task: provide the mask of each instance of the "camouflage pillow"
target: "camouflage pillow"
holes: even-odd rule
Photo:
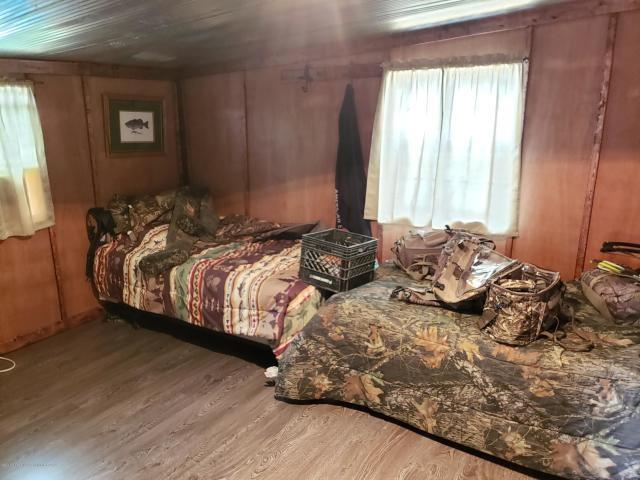
[[[157,275],[185,262],[189,257],[189,253],[179,248],[164,250],[150,254],[141,259],[139,263],[139,267],[142,272],[148,275]]]
[[[185,249],[190,249],[187,245],[191,246],[199,237],[210,236],[214,233],[218,225],[218,218],[214,211],[210,196],[204,190],[193,187],[185,187],[177,193],[169,230],[167,236],[167,248],[179,246]]]
[[[114,230],[114,234],[125,233],[132,229],[130,211],[130,207],[131,197],[122,197],[116,194],[107,205],[107,210],[110,212],[115,224]]]
[[[155,198],[159,206],[164,210],[170,211],[174,208],[177,191],[175,189],[169,190],[155,195]]]
[[[206,232],[202,224],[199,223],[195,218],[185,215],[177,218],[176,224],[179,229],[183,232],[189,235],[198,237],[204,235]]]
[[[163,206],[159,203],[155,195],[143,195],[145,196],[136,197],[131,203],[130,213],[131,219],[131,224],[132,228],[143,227],[163,216],[166,212],[170,210],[167,206],[167,201]]]

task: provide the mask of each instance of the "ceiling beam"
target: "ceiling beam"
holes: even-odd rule
[[[0,75],[25,74],[77,75],[108,77],[140,79],[147,79],[170,80],[178,78],[178,70],[155,68],[75,62],[34,60],[5,58],[0,58]]]
[[[468,21],[445,25],[414,31],[373,37],[344,44],[328,44],[316,47],[292,50],[271,55],[257,56],[244,60],[218,63],[202,67],[183,69],[180,77],[190,77],[229,72],[306,63],[310,61],[347,56],[382,50],[386,50],[396,47],[415,44],[435,42],[449,39],[516,29],[558,22],[576,20],[593,16],[618,13],[640,9],[640,0],[574,0],[568,2]]]

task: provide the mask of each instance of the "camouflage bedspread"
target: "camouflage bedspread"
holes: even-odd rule
[[[597,346],[592,351],[584,353],[568,352],[548,340],[539,340],[526,347],[510,347],[496,343],[479,331],[473,315],[463,315],[439,308],[413,305],[389,299],[390,292],[398,285],[415,285],[407,276],[392,268],[384,267],[379,270],[375,281],[352,291],[332,297],[296,338],[281,359],[276,391],[277,398],[299,400],[326,399],[362,405],[433,434],[533,469],[573,478],[640,478],[640,328],[607,325],[594,308],[587,303],[575,284],[569,284],[566,299],[575,309],[577,322]]]
[[[277,357],[284,351],[290,341],[315,314],[321,302],[321,296],[318,290],[301,281],[298,277],[300,246],[299,241],[285,240],[268,240],[261,242],[239,241],[219,245],[197,242],[191,256],[185,263],[157,275],[145,275],[140,271],[139,261],[146,256],[164,249],[169,224],[150,224],[133,241],[126,235],[119,235],[111,242],[98,248],[95,255],[93,277],[101,300],[127,304],[138,309],[174,317],[189,323],[230,334],[246,336],[270,344]]]

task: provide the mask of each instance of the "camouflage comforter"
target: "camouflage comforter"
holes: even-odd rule
[[[363,405],[433,434],[530,468],[572,478],[640,478],[640,330],[636,327],[623,327],[606,324],[594,308],[587,303],[575,284],[569,284],[566,299],[576,310],[576,322],[597,347],[586,353],[569,352],[547,340],[539,340],[526,347],[508,347],[494,342],[478,330],[475,316],[461,314],[439,308],[413,305],[388,298],[397,285],[416,286],[408,277],[393,268],[384,267],[379,270],[375,281],[352,291],[335,296],[325,304],[292,343],[281,359],[276,391],[277,398],[300,400],[325,399]]]
[[[150,254],[164,250],[169,224],[150,224],[137,234],[135,241],[123,234],[96,250],[93,273],[94,283],[101,300],[126,304],[141,310],[171,316],[192,324],[231,334],[246,336],[270,344],[277,357],[283,352],[290,341],[315,314],[321,302],[319,291],[298,279],[300,243],[292,240],[237,241],[218,244],[196,243],[187,262],[157,275],[144,275],[139,268],[140,260]]]

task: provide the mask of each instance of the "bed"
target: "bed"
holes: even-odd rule
[[[573,478],[640,478],[640,332],[637,328],[608,325],[586,301],[575,284],[569,283],[565,300],[575,308],[577,322],[596,345],[592,351],[580,353],[570,352],[548,340],[539,340],[528,346],[515,348],[496,343],[478,331],[475,315],[466,315],[439,308],[407,304],[389,297],[397,285],[415,286],[409,278],[393,267],[385,266],[378,270],[376,280],[357,289],[332,297],[294,340],[279,362],[280,370],[276,386],[276,397],[283,400],[319,400],[345,402],[364,406],[429,433],[535,470]]]
[[[300,241],[284,239],[268,239],[260,241],[248,237],[220,244],[199,241],[193,246],[189,260],[158,275],[143,274],[139,267],[140,261],[148,255],[164,249],[169,228],[169,223],[152,222],[132,235],[121,234],[114,237],[112,241],[98,247],[93,255],[93,280],[99,299],[106,302],[123,303],[140,310],[170,316],[201,327],[247,338],[270,345],[277,357],[281,355],[291,340],[315,314],[322,300],[321,292],[298,279]]]

